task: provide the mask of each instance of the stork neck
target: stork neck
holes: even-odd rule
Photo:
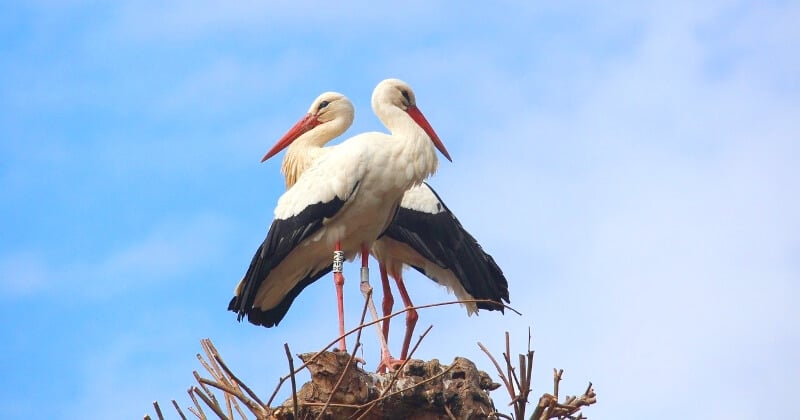
[[[283,161],[281,171],[284,175],[287,189],[291,187],[308,167],[310,167],[323,151],[323,146],[346,131],[352,122],[352,119],[342,118],[335,118],[335,119],[325,122],[317,126],[300,136],[294,141],[288,147]]]
[[[414,183],[417,184],[437,171],[438,165],[438,160],[433,143],[427,133],[404,111],[396,107],[377,104],[374,108],[375,113],[390,132],[392,136],[397,142],[395,146],[402,149],[400,153],[406,156],[404,161],[409,162],[414,170]]]

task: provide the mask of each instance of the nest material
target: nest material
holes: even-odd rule
[[[338,352],[324,352],[307,365],[313,379],[301,387],[297,394],[298,414],[293,413],[294,401],[292,397],[271,414],[278,420],[317,418],[324,409],[323,419],[356,418],[363,415],[362,419],[402,419],[423,420],[456,418],[463,419],[487,419],[495,410],[488,392],[501,386],[492,381],[488,374],[477,369],[474,363],[467,359],[456,357],[451,365],[442,365],[435,359],[430,361],[410,360],[399,373],[381,374],[367,372],[349,363],[351,356]],[[298,356],[306,363],[317,353],[306,353]]]

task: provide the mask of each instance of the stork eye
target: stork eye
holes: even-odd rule
[[[407,101],[410,103],[411,102],[409,94],[407,90],[401,90],[401,93],[402,95],[405,99]]]
[[[325,100],[320,103],[318,107],[318,110],[320,110],[328,106],[329,105],[329,101]]]

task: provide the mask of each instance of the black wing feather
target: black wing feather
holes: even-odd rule
[[[509,302],[508,283],[502,271],[491,256],[486,253],[474,237],[466,230],[433,189],[425,182],[426,187],[435,195],[441,205],[441,212],[434,214],[414,210],[401,206],[391,224],[383,234],[409,246],[425,258],[445,269],[451,270],[467,292],[475,298]],[[482,309],[503,311],[504,307],[500,305],[482,302],[477,304],[478,308]],[[412,267],[429,277],[421,267]]]
[[[249,267],[243,279],[243,285],[238,295],[233,297],[228,306],[228,310],[236,312],[239,320],[246,316],[251,323],[268,327],[276,326],[285,315],[294,300],[304,288],[332,270],[331,266],[310,274],[299,281],[276,307],[265,311],[253,307],[255,298],[260,287],[273,269],[284,260],[291,251],[301,242],[318,231],[323,225],[324,219],[333,217],[344,205],[346,200],[335,196],[330,202],[320,202],[309,206],[298,214],[286,219],[274,219],[266,238],[254,254]],[[358,187],[357,183],[353,191]]]

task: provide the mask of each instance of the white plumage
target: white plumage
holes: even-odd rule
[[[438,162],[434,145],[449,159],[449,155],[436,134],[416,107],[414,95],[408,85],[396,79],[387,79],[377,85],[372,95],[372,108],[392,134],[373,132],[360,134],[340,144],[314,161],[299,177],[293,187],[281,196],[275,209],[275,217],[265,240],[256,252],[243,279],[237,287],[228,308],[252,323],[269,327],[280,322],[294,299],[306,286],[331,270],[331,252],[338,241],[348,260],[368,248],[388,226],[406,190],[422,181],[435,172]]]
[[[374,242],[371,251],[380,264],[384,291],[384,315],[390,314],[393,301],[386,276],[389,272],[397,281],[406,306],[412,306],[402,282],[402,271],[405,266],[412,266],[456,295],[461,300],[480,299],[503,300],[508,301],[507,283],[501,271],[490,257],[464,229],[429,185],[422,183],[411,188],[405,192],[396,217],[381,238]],[[295,179],[317,160],[325,158],[341,146],[322,148],[325,144],[345,131],[353,121],[354,109],[347,97],[335,92],[325,92],[312,103],[307,114],[265,155],[264,161],[289,145],[281,167],[286,179],[287,187],[292,187]],[[407,339],[411,334],[417,315],[412,311],[407,312]],[[479,310],[475,302],[465,304],[469,315]],[[503,306],[481,303],[480,308],[502,310]],[[409,340],[405,340],[401,358],[406,356]],[[384,322],[384,334],[388,337],[389,322]],[[465,289],[465,285],[470,289],[471,293]],[[387,353],[384,358],[390,359]]]

